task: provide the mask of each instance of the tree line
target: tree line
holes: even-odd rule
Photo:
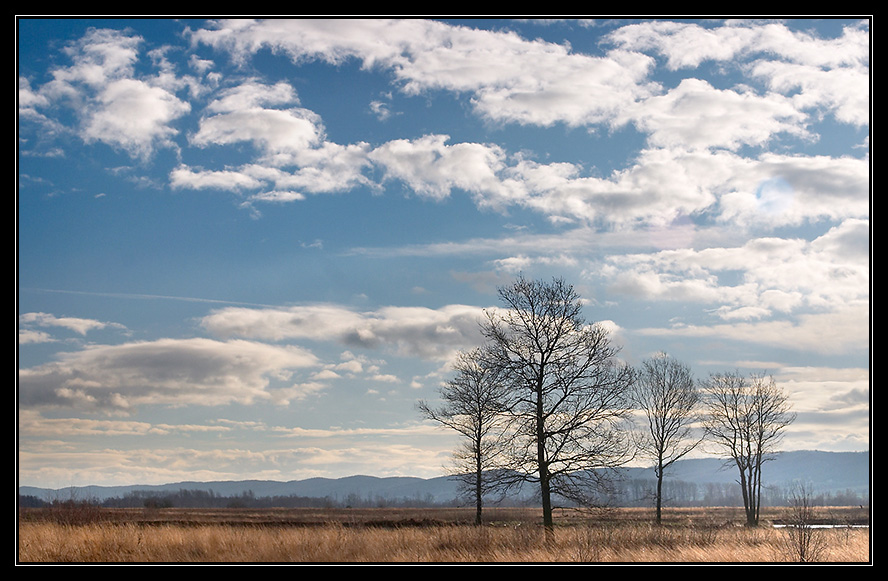
[[[670,466],[706,441],[734,465],[748,525],[757,525],[762,499],[762,466],[776,450],[784,429],[794,421],[786,393],[765,375],[744,375],[738,372],[715,373],[698,382],[687,365],[661,352],[634,368],[618,358],[619,350],[604,325],[586,322],[582,314],[584,302],[571,284],[558,277],[550,281],[531,280],[520,275],[512,284],[497,289],[504,309],[488,310],[480,324],[484,343],[457,356],[453,378],[441,387],[437,405],[422,400],[416,405],[423,416],[459,433],[461,445],[454,453],[453,475],[460,480],[463,493],[474,499],[476,524],[481,524],[484,499],[530,484],[537,489],[546,533],[553,533],[553,502],[560,497],[581,506],[598,506],[615,495],[618,469],[641,457],[652,461],[656,478],[655,506],[657,523],[661,520],[664,480]]]
[[[276,508],[442,508],[462,507],[465,503],[457,494],[450,498],[437,498],[430,494],[395,497],[373,494],[352,493],[341,498],[328,496],[314,497],[299,495],[256,495],[250,492],[232,495],[224,495],[205,490],[185,489],[173,492],[134,491],[118,496],[101,499],[47,499],[32,495],[18,495],[18,508],[31,508],[78,509],[83,507],[160,509],[165,508],[241,508],[251,509]],[[671,479],[663,482],[662,495],[672,507],[742,506],[742,497],[736,484],[720,482],[706,482],[700,483]],[[641,478],[627,478],[616,481],[614,490],[607,500],[611,506],[626,507],[650,507],[657,480]],[[869,498],[852,489],[811,493],[808,501],[819,506],[847,506],[868,505]],[[791,506],[791,489],[773,485],[765,487],[762,494],[762,507]],[[535,495],[528,494],[502,499],[496,504],[505,507],[528,507],[537,502]]]
[[[367,495],[351,493],[341,498],[294,495],[257,495],[250,490],[234,495],[219,494],[211,490],[191,489],[180,489],[176,491],[130,491],[123,495],[101,499],[43,499],[33,495],[18,495],[19,508],[78,508],[86,506],[108,508],[144,508],[149,509],[172,508],[325,508],[373,508],[396,507],[414,508],[458,505],[459,501],[455,498],[447,502],[440,502],[430,495],[394,498],[371,494]]]

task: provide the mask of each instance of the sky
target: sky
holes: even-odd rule
[[[871,304],[870,19],[846,19],[334,20],[17,19],[17,455],[19,484],[48,487],[258,479],[283,481],[355,475],[434,477],[444,475],[459,438],[420,417],[416,402],[436,399],[456,353],[482,344],[478,323],[486,310],[501,307],[496,290],[521,276],[542,280],[563,277],[583,297],[585,320],[606,325],[622,360],[633,366],[661,351],[690,366],[697,380],[724,371],[770,374],[787,393],[797,419],[784,435],[783,450],[866,451],[870,449]]]

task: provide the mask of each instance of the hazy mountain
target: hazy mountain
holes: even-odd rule
[[[849,489],[862,494],[868,494],[870,473],[869,452],[855,452],[843,453],[812,451],[796,451],[781,453],[776,459],[766,462],[763,467],[763,481],[765,485],[786,486],[794,482],[801,482],[807,484],[816,491],[842,491]],[[696,483],[710,482],[717,483],[734,483],[739,475],[734,464],[726,464],[723,459],[689,459],[677,462],[667,473],[667,478]],[[633,478],[655,478],[653,469],[634,469],[629,472]]]
[[[134,492],[161,494],[189,490],[208,492],[220,497],[234,497],[247,494],[257,497],[293,496],[328,499],[339,504],[349,503],[349,499],[436,502],[449,502],[457,496],[457,486],[450,478],[378,477],[357,475],[338,479],[316,478],[286,482],[253,480],[208,482],[180,482],[161,485],[97,486],[50,489],[27,486],[19,486],[19,494],[33,496],[45,500],[86,499],[100,501],[111,498],[121,498]],[[849,491],[868,499],[870,491],[870,452],[846,452],[795,451],[782,453],[775,459],[765,464],[763,479],[766,486],[790,487],[794,482],[804,483],[815,493],[840,493]],[[683,482],[699,485],[714,484],[723,486],[733,484],[736,479],[736,469],[732,466],[726,467],[723,459],[689,459],[676,462],[667,474],[666,482]],[[654,480],[653,469],[633,468],[625,471],[626,480]]]

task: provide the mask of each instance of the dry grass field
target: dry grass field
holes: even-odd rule
[[[782,563],[799,561],[786,530],[770,526],[781,518],[781,509],[771,509],[757,528],[744,527],[741,508],[674,509],[665,511],[663,525],[654,525],[650,509],[615,509],[603,511],[564,510],[557,513],[554,540],[547,542],[541,528],[539,510],[495,508],[485,510],[485,526],[471,526],[472,512],[462,509],[289,509],[274,510],[118,509],[85,508],[81,509],[22,509],[18,525],[18,563],[410,563]],[[871,563],[870,529],[844,527],[815,530],[819,561],[834,563]],[[826,521],[840,524],[869,523],[868,511],[848,507],[821,508],[819,515]]]

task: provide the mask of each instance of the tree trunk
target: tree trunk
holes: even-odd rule
[[[536,389],[536,421],[537,461],[540,480],[541,501],[543,516],[543,524],[547,540],[551,542],[554,538],[554,523],[552,511],[549,466],[545,448],[546,442],[543,406],[543,371],[541,366]]]
[[[546,476],[541,478],[540,482],[542,499],[543,523],[545,534],[548,543],[554,541],[554,523],[551,500],[551,494],[548,473]]]
[[[473,448],[475,467],[475,502],[476,506],[475,525],[479,527],[482,523],[483,491],[482,440],[482,436],[476,432],[474,440],[474,450]]]
[[[548,466],[545,457],[545,449],[544,442],[539,438],[537,446],[542,511],[543,513],[543,524],[548,534],[553,528],[554,524],[552,512],[550,481],[550,476],[548,472]]]
[[[754,473],[754,486],[752,491],[754,515],[754,525],[758,525],[760,515],[761,493],[761,466],[762,462],[760,456],[756,460],[753,467]]]
[[[658,525],[661,524],[662,496],[663,469],[661,464],[658,471],[657,480],[656,503],[656,522]]]
[[[482,523],[482,473],[479,466],[479,468],[476,472],[476,484],[475,488],[476,506],[475,525],[479,527]]]
[[[746,473],[744,468],[738,466],[740,475],[740,484],[743,500],[747,526],[754,526],[755,522],[752,510],[752,501],[749,486],[749,478]]]
[[[748,475],[746,471],[741,470],[741,484],[743,495],[744,506],[746,515],[746,522],[747,526],[757,526],[758,522],[757,516],[755,488],[755,476],[751,471]]]

